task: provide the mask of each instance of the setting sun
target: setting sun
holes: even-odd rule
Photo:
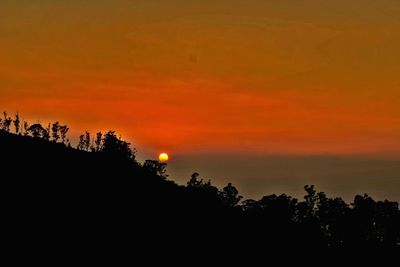
[[[161,162],[165,162],[168,161],[169,157],[168,155],[169,154],[163,153],[159,155],[159,159]]]
[[[6,198],[15,198],[2,204],[10,241],[31,242],[52,240],[39,247],[27,246],[26,250],[45,260],[36,250],[59,248],[64,257],[66,238],[79,251],[89,247],[101,252],[118,252],[119,258],[137,259],[150,247],[152,255],[165,254],[171,261],[182,257],[176,252],[207,245],[207,249],[231,259],[239,253],[245,260],[241,267],[249,265],[263,256],[259,251],[284,251],[288,255],[303,255],[312,250],[314,257],[333,254],[347,256],[348,250],[360,261],[375,257],[385,259],[400,247],[400,0],[218,0],[84,0],[0,0],[0,172],[5,165],[9,171],[1,172],[0,182],[6,181]],[[210,258],[211,253],[186,253],[187,265]],[[122,244],[130,240],[139,249],[131,250]],[[301,257],[291,257],[298,266]],[[236,244],[257,244],[257,246],[240,246]],[[358,255],[358,250],[372,252]],[[91,255],[90,260],[103,260]],[[34,220],[26,220],[33,213]]]

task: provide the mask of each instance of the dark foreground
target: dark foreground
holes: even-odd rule
[[[57,256],[67,258],[80,254],[87,255],[115,252],[130,255],[149,253],[155,257],[161,253],[178,256],[204,257],[212,255],[230,255],[229,258],[249,255],[253,257],[273,257],[273,252],[306,251],[312,254],[318,251],[373,251],[377,253],[393,251],[400,247],[400,214],[398,203],[387,201],[376,201],[367,196],[356,196],[353,203],[349,205],[339,198],[329,198],[323,193],[317,193],[312,186],[306,186],[305,200],[298,200],[285,195],[265,197],[258,201],[250,200],[239,202],[240,197],[234,186],[230,185],[221,190],[200,179],[195,173],[186,186],[179,186],[168,180],[156,165],[141,165],[132,158],[125,158],[106,150],[90,152],[75,149],[60,143],[0,131],[1,175],[3,197],[3,242],[9,250],[25,248],[35,255]],[[365,253],[364,258],[371,254]]]

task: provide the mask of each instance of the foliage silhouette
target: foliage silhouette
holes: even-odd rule
[[[23,124],[23,135],[26,136],[29,134],[28,131],[29,127],[29,123],[25,121]]]
[[[114,131],[109,131],[104,135],[102,144],[101,145],[101,149],[100,151],[107,154],[117,158],[120,159],[124,159],[135,160],[135,153],[136,153],[135,149],[131,149],[130,147],[130,143],[124,141],[119,137],[117,137]],[[90,140],[88,137],[88,132],[86,132],[86,144],[87,146]]]
[[[27,130],[27,131],[31,136],[35,138],[39,138],[43,137],[48,140],[46,137],[47,135],[48,137],[48,133],[45,128],[42,127],[42,125],[37,123],[30,126]]]
[[[69,132],[69,127],[66,125],[60,125],[59,129],[60,133],[60,135],[62,143],[65,143],[67,136],[68,130]]]
[[[348,204],[340,198],[331,198],[322,192],[317,192],[314,186],[305,186],[305,197],[302,201],[284,194],[264,196],[259,200],[242,200],[238,190],[230,183],[221,190],[212,185],[211,181],[204,182],[198,173],[193,173],[186,186],[180,186],[167,179],[166,164],[153,160],[148,160],[142,165],[136,161],[136,150],[112,131],[105,134],[97,133],[95,139],[87,132],[83,134],[77,150],[65,144],[61,133],[61,142],[50,142],[43,137],[47,131],[39,124],[34,124],[26,129],[24,121],[23,135],[13,134],[2,125],[0,132],[1,163],[4,168],[1,175],[5,190],[6,222],[15,239],[28,236],[33,240],[50,240],[54,236],[66,243],[70,242],[84,250],[86,245],[77,241],[86,238],[92,247],[102,247],[111,244],[120,244],[122,238],[138,246],[151,246],[153,253],[171,248],[171,240],[192,251],[203,248],[204,243],[210,251],[228,250],[232,253],[255,255],[259,251],[262,255],[275,249],[287,252],[304,249],[310,253],[320,250],[350,249],[371,249],[377,253],[381,250],[398,249],[400,242],[400,212],[398,202],[376,201],[367,195],[356,195],[352,204]],[[94,142],[92,153],[88,152],[90,144],[86,141],[88,134]]]
[[[80,150],[85,150],[85,134],[84,136],[83,134],[79,136],[79,142],[77,146],[77,149]]]
[[[4,131],[9,132],[10,130],[10,126],[12,122],[12,120],[10,116],[9,118],[7,112],[3,112],[4,119],[2,121],[2,126],[1,124],[2,128],[0,128]]]
[[[15,129],[15,133],[18,134],[20,133],[20,120],[19,115],[20,114],[16,113],[15,118],[13,121],[13,122]]]
[[[53,123],[51,128],[52,132],[51,135],[53,139],[54,142],[57,142],[59,140],[60,136],[60,127],[59,122],[54,122],[56,123]]]
[[[167,164],[166,163],[155,160],[146,160],[144,164],[143,163],[143,168],[148,171],[154,175],[156,175],[164,179],[165,179],[169,176],[166,173],[166,168]]]
[[[220,193],[222,198],[226,204],[227,205],[230,207],[236,207],[240,201],[243,197],[239,195],[239,193],[237,189],[231,184],[233,183],[228,183],[228,185],[224,187]]]
[[[96,133],[95,146],[95,151],[99,152],[100,151],[102,150],[103,138],[103,134],[101,132],[97,132],[99,133]]]

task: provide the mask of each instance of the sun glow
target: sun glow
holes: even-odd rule
[[[159,155],[159,159],[161,162],[165,162],[168,161],[169,157],[168,155],[169,154],[163,153]]]

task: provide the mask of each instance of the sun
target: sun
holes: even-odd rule
[[[161,162],[165,162],[168,161],[169,157],[168,154],[164,153],[162,153],[159,155],[159,159]]]

